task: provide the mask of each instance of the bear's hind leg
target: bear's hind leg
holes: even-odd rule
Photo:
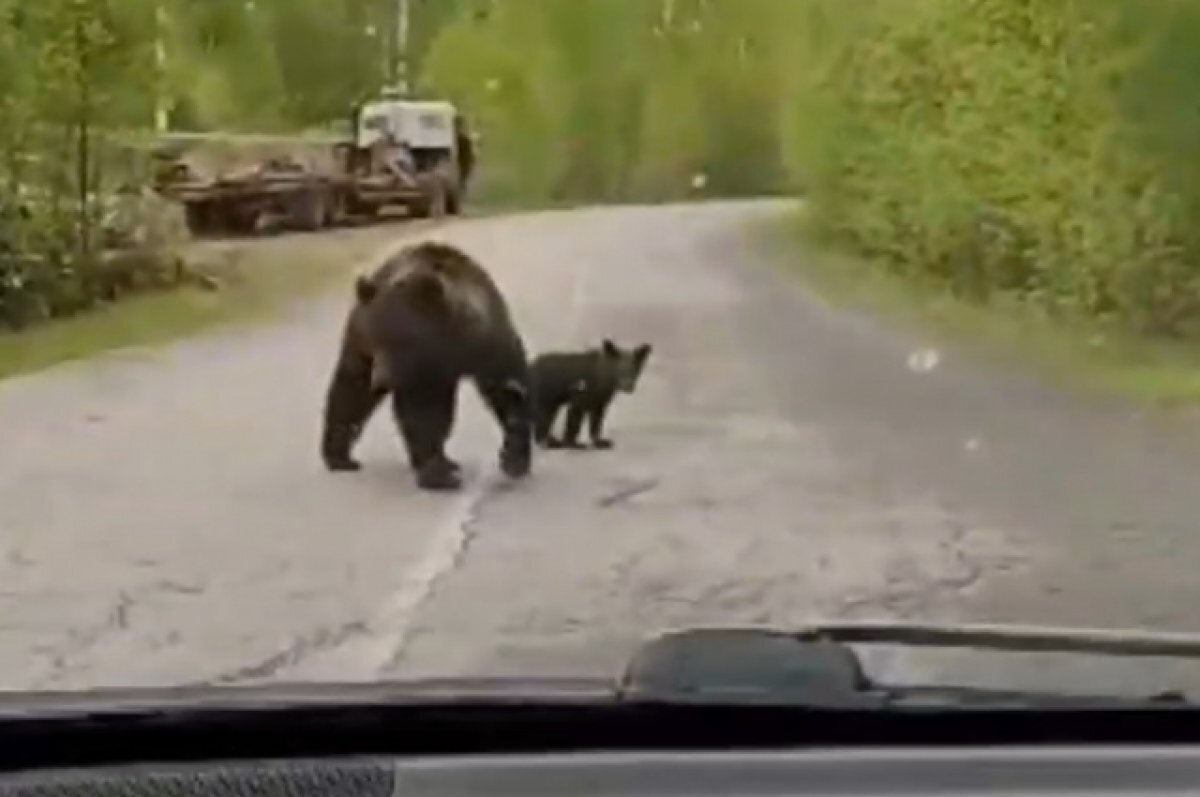
[[[461,486],[460,467],[447,456],[444,449],[454,425],[457,393],[457,379],[441,379],[428,383],[411,381],[395,386],[392,392],[393,411],[419,487],[428,490],[454,490]]]

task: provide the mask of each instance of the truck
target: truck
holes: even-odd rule
[[[193,235],[253,234],[275,219],[288,229],[316,230],[374,217],[389,207],[404,208],[411,217],[424,218],[460,213],[474,148],[473,139],[455,105],[442,100],[414,100],[385,96],[359,105],[354,111],[349,138],[331,140],[331,166],[319,168],[305,165],[288,156],[273,156],[247,166],[206,177],[199,174],[181,158],[171,159],[156,172],[155,189],[184,205],[187,224]]]

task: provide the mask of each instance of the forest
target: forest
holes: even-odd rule
[[[417,93],[455,99],[481,134],[485,199],[512,203],[666,201],[702,194],[706,196],[800,195],[808,232],[899,275],[935,284],[970,301],[1013,298],[1047,314],[1105,319],[1145,334],[1180,337],[1200,332],[1200,236],[1193,221],[1200,203],[1200,94],[1200,0],[855,0],[410,0],[409,65]],[[46,0],[41,4],[0,1],[0,318],[69,313],[93,301],[94,207],[130,170],[129,133],[150,130],[159,116],[179,130],[291,132],[327,127],[392,78],[396,45],[396,0]]]

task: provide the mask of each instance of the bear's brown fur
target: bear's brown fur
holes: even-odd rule
[[[385,397],[391,395],[394,415],[419,486],[428,489],[453,489],[460,485],[458,465],[448,458],[443,448],[453,428],[458,384],[462,378],[471,378],[502,430],[501,467],[511,477],[525,476],[530,470],[532,457],[532,415],[528,365],[525,347],[501,292],[485,269],[465,252],[446,244],[426,241],[402,249],[371,274],[357,279],[355,301],[344,328],[342,346],[327,393],[321,449],[325,465],[332,471],[358,470],[351,452],[369,418]]]
[[[609,339],[605,339],[600,347],[577,352],[547,352],[535,358],[531,366],[531,377],[534,390],[534,437],[538,443],[548,448],[583,448],[579,435],[586,419],[593,449],[613,448],[613,440],[604,437],[604,424],[609,407],[618,392],[632,394],[653,349],[648,342],[626,350]],[[552,431],[556,418],[564,406],[567,410],[564,433],[561,438],[554,437]]]

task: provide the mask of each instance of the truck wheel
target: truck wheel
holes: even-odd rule
[[[329,227],[335,227],[343,225],[347,214],[345,197],[341,194],[337,192],[332,198],[330,202],[328,203],[324,220],[324,226]]]
[[[302,195],[298,202],[294,217],[297,224],[301,229],[308,231],[320,230],[325,224],[329,213],[325,192],[320,190],[312,190]]]
[[[210,234],[214,229],[213,208],[207,203],[185,204],[185,221],[190,233],[197,237]]]
[[[345,196],[344,205],[344,210],[348,216],[360,217],[369,220],[378,215],[378,208],[374,205],[363,201],[360,197],[353,193]]]
[[[223,220],[222,231],[237,236],[252,236],[258,232],[258,225],[261,214],[257,208],[251,207],[235,207],[229,209]]]
[[[435,181],[430,185],[428,195],[422,198],[415,208],[415,215],[421,218],[440,218],[446,215],[448,203],[447,198],[447,192],[444,185],[441,181]]]

